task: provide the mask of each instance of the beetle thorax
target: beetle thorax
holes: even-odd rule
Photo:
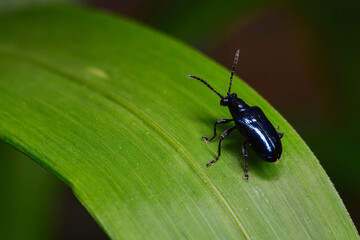
[[[229,102],[228,106],[231,112],[232,111],[243,111],[247,109],[248,109],[249,106],[241,99],[239,98],[237,98]]]

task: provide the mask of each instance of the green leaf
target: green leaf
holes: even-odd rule
[[[260,161],[252,151],[249,161],[250,181],[243,180],[241,145],[244,140],[238,133],[231,136],[224,142],[222,158],[216,165],[206,169],[205,164],[216,156],[217,143],[203,143],[201,136],[211,136],[214,120],[230,117],[228,110],[219,106],[219,98],[199,82],[185,77],[189,74],[196,74],[209,81],[214,88],[224,93],[228,86],[229,71],[190,48],[168,37],[128,20],[81,9],[57,8],[39,8],[0,17],[2,33],[0,37],[0,137],[16,147],[58,176],[71,187],[78,198],[112,239],[310,239],[359,239],[358,234],[340,198],[316,158],[291,126],[263,99],[236,77],[232,89],[251,105],[259,105],[272,122],[284,131],[283,145],[284,151],[281,161],[276,165]]]
[[[82,2],[79,0],[7,0],[3,1],[0,1],[0,14],[6,12],[24,8],[31,6],[46,6],[53,5],[58,4],[56,5],[63,4],[79,4]]]
[[[0,221],[0,239],[14,240],[21,239],[53,239],[54,235],[54,227],[50,227],[55,225],[56,214],[59,210],[54,210],[54,203],[62,191],[61,182],[55,178],[52,174],[40,167],[23,154],[1,140],[0,141],[0,154],[1,158],[0,179],[0,190],[1,194],[0,203],[0,210],[1,214]]]

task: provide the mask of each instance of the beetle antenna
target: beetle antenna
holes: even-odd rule
[[[196,76],[190,75],[187,76],[187,77],[196,79],[203,83],[209,88],[213,91],[222,99],[225,98],[219,93],[204,80]]]
[[[228,97],[230,94],[231,89],[232,85],[232,82],[233,76],[235,72],[235,70],[238,60],[240,50],[238,49],[236,52],[234,61],[231,74],[230,78],[229,89],[227,93]]]

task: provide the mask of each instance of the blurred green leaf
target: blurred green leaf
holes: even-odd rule
[[[6,12],[14,10],[19,9],[25,8],[31,6],[44,6],[56,4],[78,4],[82,2],[82,0],[3,0],[1,1],[0,2],[0,14]]]
[[[55,234],[54,227],[56,218],[54,216],[58,210],[54,208],[56,197],[58,197],[60,188],[59,181],[47,171],[40,167],[23,154],[4,142],[0,140],[0,154],[1,158],[0,179],[0,190],[1,194],[0,203],[0,239],[14,240],[23,239],[32,239],[36,240],[47,239],[52,239]]]
[[[211,135],[213,121],[230,116],[226,109],[219,107],[219,98],[196,80],[185,78],[189,74],[196,74],[207,80],[221,92],[226,92],[229,72],[194,50],[160,34],[127,20],[85,10],[62,8],[50,8],[25,11],[0,17],[0,26],[3,33],[0,37],[0,137],[16,147],[58,176],[71,187],[78,198],[112,239],[172,239],[176,238],[205,239],[359,239],[356,229],[334,188],[313,154],[287,122],[264,100],[244,83],[236,79],[233,89],[251,105],[259,105],[275,125],[280,125],[285,134],[283,141],[284,152],[281,161],[276,165],[261,162],[251,151],[249,181],[243,180],[241,149],[242,138],[235,134],[225,142],[221,161],[208,169],[204,165],[216,155],[217,143],[206,144],[199,138],[203,135]]]

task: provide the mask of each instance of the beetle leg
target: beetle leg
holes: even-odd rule
[[[216,120],[214,127],[214,135],[213,137],[209,139],[206,137],[201,137],[206,141],[204,142],[209,142],[213,140],[216,136],[217,134],[216,129],[216,125],[219,124],[223,124],[233,121],[233,119],[221,119],[217,121]]]
[[[278,134],[280,138],[282,138],[284,134],[283,132],[277,131]]]
[[[248,152],[246,147],[247,141],[245,141],[242,146],[242,152],[244,157],[245,167],[245,172],[244,177],[247,181],[249,177],[248,174],[248,168],[247,161],[246,161],[248,156]]]
[[[230,128],[224,131],[220,138],[218,149],[218,156],[213,160],[207,164],[207,166],[212,165],[214,165],[217,160],[218,160],[221,155],[221,148],[222,140],[227,136],[235,129],[237,128],[235,127],[231,127],[233,128]]]

